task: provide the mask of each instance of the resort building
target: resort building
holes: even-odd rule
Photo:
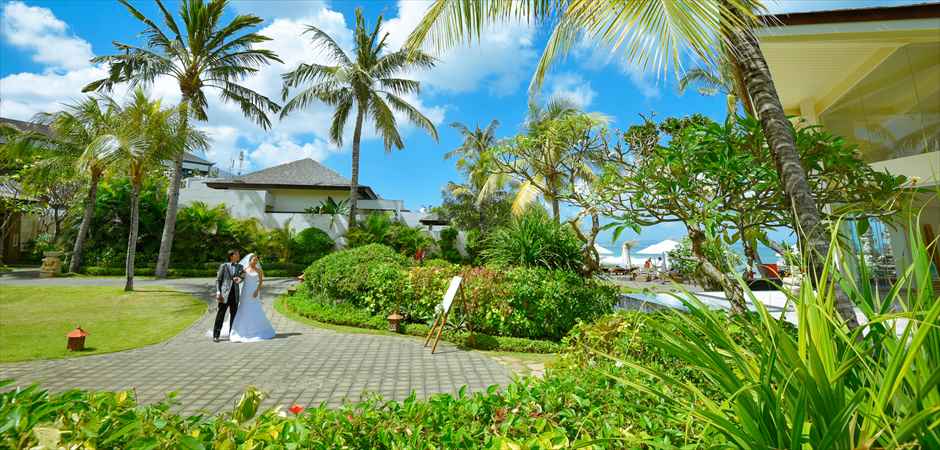
[[[858,146],[862,158],[877,170],[905,176],[909,179],[906,189],[915,208],[922,208],[921,229],[928,241],[940,234],[940,200],[936,195],[940,178],[940,4],[922,4],[905,6],[796,13],[767,17],[760,33],[761,46],[773,76],[775,85],[787,114],[800,118],[810,125],[820,125]],[[873,225],[861,238],[852,229],[848,230],[857,247],[875,267],[877,272],[889,281],[896,276],[897,270],[910,264],[907,218]],[[940,253],[934,245],[933,263],[940,268]]]
[[[265,228],[278,228],[288,224],[297,231],[310,227],[316,227],[328,232],[335,240],[344,235],[347,227],[347,218],[345,214],[313,214],[308,211],[331,199],[336,202],[349,201],[350,180],[314,160],[307,158],[228,178],[191,178],[186,180],[180,194],[180,204],[184,206],[197,202],[203,202],[210,206],[225,205],[232,216],[243,219],[256,218]],[[408,211],[404,207],[403,201],[382,199],[368,186],[359,184],[357,208],[362,215],[374,212],[387,212],[411,226],[418,226],[421,214]]]

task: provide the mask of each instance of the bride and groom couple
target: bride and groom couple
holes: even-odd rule
[[[218,270],[216,284],[216,299],[218,303],[218,310],[212,332],[213,342],[219,342],[220,337],[228,335],[230,342],[253,342],[275,338],[275,331],[264,313],[261,302],[261,291],[264,281],[264,276],[258,255],[250,254],[240,260],[239,250],[231,250],[227,252],[228,262],[221,264]],[[229,313],[228,329],[224,329],[226,312]]]

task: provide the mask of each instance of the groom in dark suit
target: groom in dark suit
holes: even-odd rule
[[[239,293],[238,284],[241,283],[243,275],[243,267],[239,264],[240,256],[239,250],[228,250],[228,262],[221,264],[218,270],[216,286],[217,286],[216,298],[218,303],[218,310],[213,329],[213,341],[218,343],[225,316],[227,310],[230,311],[230,330],[237,312],[239,300]]]

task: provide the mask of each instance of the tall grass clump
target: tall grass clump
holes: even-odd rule
[[[557,223],[540,208],[530,208],[522,215],[513,219],[510,224],[495,230],[486,240],[482,258],[488,263],[505,266],[541,267],[549,269],[557,269],[579,271],[582,264],[581,243],[568,225]]]
[[[790,299],[795,306],[799,325],[796,333],[779,317],[775,317],[747,290],[759,320],[739,320],[746,333],[757,340],[757,345],[744,345],[730,332],[723,312],[711,310],[692,295],[685,301],[690,313],[663,316],[664,323],[651,338],[654,344],[702,375],[697,385],[670,375],[667,371],[654,369],[628,357],[607,355],[613,359],[655,379],[657,383],[644,383],[609,372],[610,376],[640,391],[657,396],[683,410],[724,436],[733,447],[759,449],[797,449],[940,448],[940,302],[932,284],[928,249],[939,244],[924,241],[915,222],[909,235],[913,260],[893,288],[882,294],[875,289],[854,284],[848,277],[841,279],[832,255],[828,255],[825,271],[814,287],[808,279]],[[862,326],[850,332],[836,312],[833,279],[841,281],[844,289],[869,319]],[[675,396],[675,389],[688,394]]]

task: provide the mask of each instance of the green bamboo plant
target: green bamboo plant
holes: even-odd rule
[[[940,448],[940,301],[932,283],[929,250],[939,242],[924,242],[916,219],[911,222],[909,238],[913,263],[901,274],[896,284],[883,295],[865,284],[843,279],[843,288],[865,314],[869,321],[850,332],[835,309],[835,287],[829,281],[838,264],[830,251],[823,274],[815,289],[810,280],[805,278],[799,292],[790,296],[799,324],[796,332],[747,291],[757,316],[740,322],[760,344],[752,351],[734,339],[721,319],[722,312],[711,310],[691,294],[682,297],[690,313],[672,316],[668,325],[661,328],[654,339],[656,344],[702,374],[703,384],[694,385],[626,359],[603,355],[658,381],[645,383],[610,372],[610,376],[636,389],[659,397],[707,424],[735,447],[787,449]],[[833,232],[831,248],[835,248],[837,235]],[[689,395],[676,395],[677,390]]]

